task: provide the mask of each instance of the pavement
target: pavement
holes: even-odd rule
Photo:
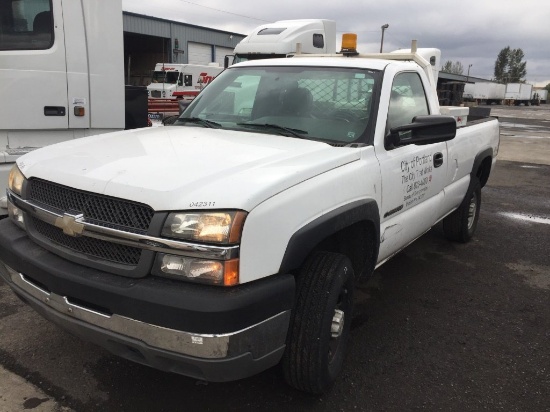
[[[550,137],[548,132],[550,129],[550,112],[549,105],[543,105],[539,106],[513,106],[509,107],[505,106],[493,106],[491,115],[499,117],[499,121],[501,126],[501,149],[498,156],[498,160],[505,160],[537,164],[544,164],[548,165],[550,161]]]
[[[436,227],[376,271],[372,279],[358,288],[356,311],[352,326],[352,340],[344,371],[332,390],[322,397],[305,395],[286,386],[277,367],[249,379],[223,384],[207,383],[159,371],[118,358],[55,327],[17,299],[5,284],[0,283],[0,412],[29,411],[257,411],[397,411],[430,410],[467,411],[489,410],[550,411],[550,263],[548,257],[550,236],[550,105],[537,107],[492,107],[492,114],[498,116],[501,124],[501,142],[498,161],[482,194],[482,207],[478,229],[473,240],[465,245],[450,243],[443,238],[440,227]]]
[[[0,366],[0,411],[5,412],[9,412],[27,410],[32,410],[38,412],[63,411],[69,411],[70,409],[61,406],[51,397],[47,395],[36,386],[16,374],[11,372]]]

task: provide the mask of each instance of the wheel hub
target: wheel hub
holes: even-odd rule
[[[339,309],[335,309],[334,314],[332,319],[331,330],[331,337],[334,338],[338,338],[341,336],[344,326],[344,321],[345,317],[344,315],[344,311],[343,311]]]

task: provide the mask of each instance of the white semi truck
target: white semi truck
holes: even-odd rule
[[[336,25],[335,21],[323,19],[303,19],[299,20],[284,20],[259,26],[235,46],[232,64],[244,61],[271,58],[287,57],[297,52],[306,54],[331,53],[336,53]],[[226,56],[225,64],[227,68],[231,56]]]
[[[103,1],[99,8],[94,0],[84,0],[77,2],[57,0],[2,0],[0,4],[0,216],[7,214],[5,193],[9,170],[19,156],[37,148],[68,140],[123,129],[127,126],[147,126],[147,108],[146,91],[142,89],[143,105],[134,109],[130,100],[126,101],[124,81],[122,12],[120,1]],[[140,90],[136,89],[137,98],[140,99]],[[132,91],[126,93],[131,98]]]

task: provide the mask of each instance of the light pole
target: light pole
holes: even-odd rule
[[[469,82],[469,80],[470,68],[471,68],[473,64],[469,64],[468,68],[467,77],[467,82]]]
[[[384,34],[385,28],[386,30],[389,26],[389,24],[385,24],[381,26],[382,34],[381,39],[380,52],[381,54],[383,50]]]

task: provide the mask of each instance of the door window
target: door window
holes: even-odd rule
[[[420,77],[417,73],[409,72],[405,72],[395,76],[392,86],[388,111],[388,129],[399,126],[411,123],[413,118],[419,115],[428,115],[429,111],[425,92]]]
[[[51,0],[0,0],[0,50],[40,50],[49,49],[53,44],[54,37],[52,7]]]

